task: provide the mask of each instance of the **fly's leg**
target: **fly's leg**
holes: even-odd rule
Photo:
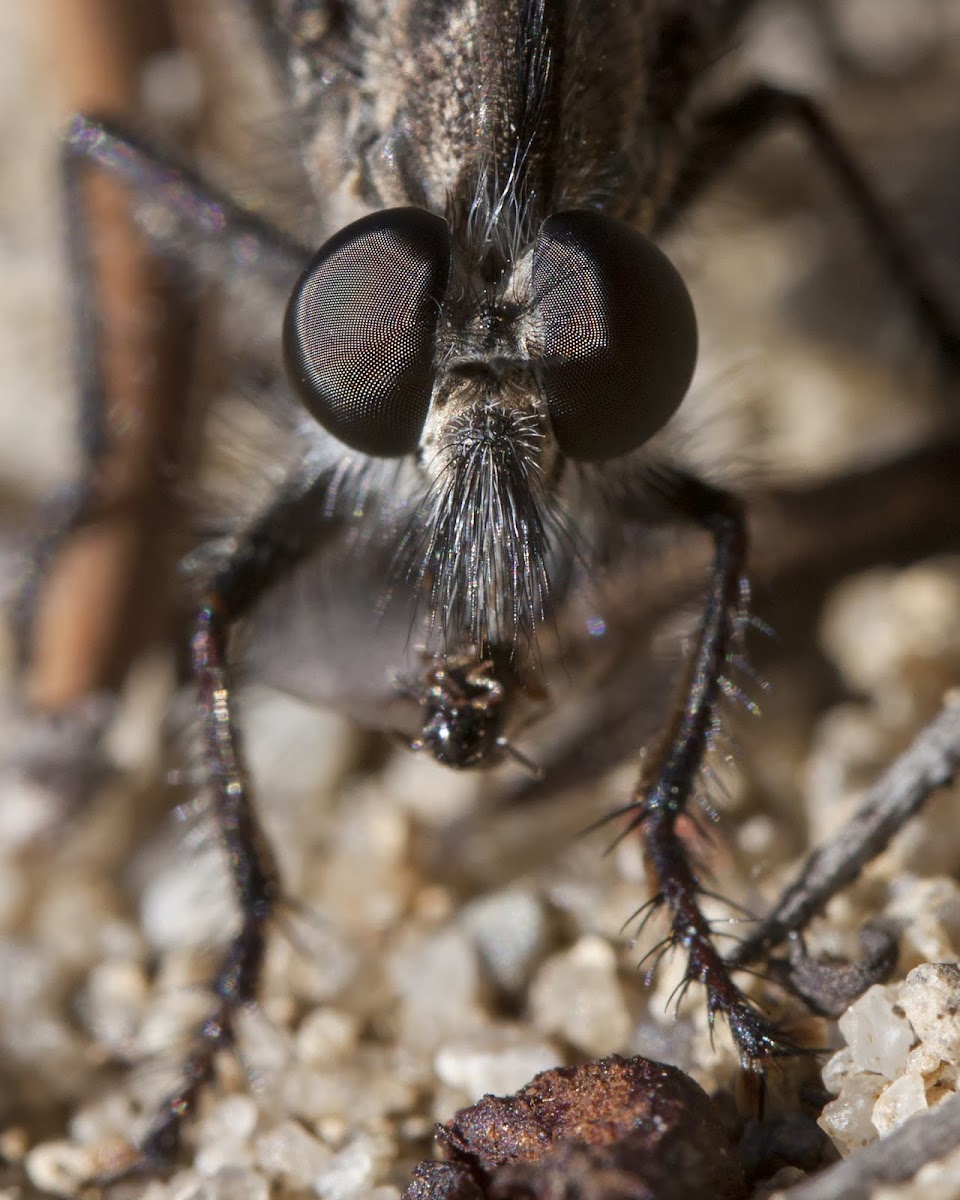
[[[64,201],[77,374],[79,382],[78,427],[85,470],[44,550],[46,558],[60,540],[86,519],[99,494],[98,475],[110,448],[111,436],[107,414],[109,398],[102,353],[105,333],[99,305],[97,269],[87,211],[86,176],[93,170],[107,174],[127,187],[133,201],[149,200],[151,214],[161,214],[164,220],[150,219],[145,235],[158,251],[157,261],[177,262],[181,277],[189,266],[190,251],[198,242],[208,249],[203,270],[224,276],[237,271],[253,272],[286,290],[310,252],[217,190],[193,170],[160,152],[122,123],[106,117],[76,115],[70,120],[61,149],[61,178]]]
[[[733,981],[730,968],[714,944],[711,926],[700,905],[701,883],[677,828],[679,819],[688,812],[714,732],[727,664],[736,647],[738,618],[742,615],[743,580],[747,543],[745,519],[741,505],[733,496],[687,476],[669,474],[657,478],[657,490],[669,509],[709,531],[714,543],[709,592],[700,624],[683,676],[671,718],[645,761],[634,797],[624,813],[630,817],[626,834],[635,831],[641,838],[652,892],[671,924],[667,941],[687,955],[686,980],[704,985],[711,1023],[718,1014],[728,1021],[744,1066],[754,1068],[773,1055],[795,1053],[796,1049],[751,1003]]]
[[[687,956],[685,983],[698,982],[705,987],[711,1023],[718,1014],[727,1020],[745,1068],[760,1070],[768,1058],[797,1053],[799,1049],[750,1002],[734,981],[731,973],[755,959],[789,929],[798,931],[817,908],[816,900],[807,903],[788,926],[777,911],[763,924],[761,933],[728,959],[714,945],[711,923],[700,908],[701,882],[677,828],[679,819],[688,813],[715,730],[728,664],[736,657],[739,620],[743,617],[743,575],[747,553],[746,520],[740,503],[733,496],[687,476],[661,475],[653,482],[669,508],[709,531],[715,543],[709,590],[701,621],[682,676],[671,718],[647,756],[633,800],[620,814],[630,818],[624,836],[634,831],[641,837],[654,903],[666,911],[670,926],[665,945],[680,948]],[[880,933],[873,952],[857,969],[845,964],[819,963],[804,957],[776,974],[785,987],[809,1002],[815,994],[848,1004],[864,989],[884,977],[890,966],[890,936]],[[871,816],[889,837],[891,817]],[[851,878],[856,868],[848,867],[845,878]],[[624,517],[634,516],[625,504]]]
[[[960,315],[931,275],[897,219],[883,203],[837,133],[814,102],[807,97],[769,84],[757,84],[701,118],[688,144],[669,199],[658,219],[659,229],[666,229],[750,143],[777,126],[791,124],[803,131],[845,197],[890,276],[908,304],[917,323],[936,348],[948,370],[955,371],[960,364]],[[766,942],[748,938],[748,951],[735,953],[727,964],[731,968],[757,958],[777,940],[769,931],[779,929],[779,909],[764,924]],[[847,1004],[862,989],[883,976],[885,958],[881,955],[876,967],[869,961],[862,970],[862,985],[847,985],[844,993]],[[842,987],[841,973],[851,969],[840,965],[814,963],[824,993]],[[744,1058],[759,1057],[751,1053],[750,1015],[746,1016],[746,1036],[737,1030],[737,1017],[730,1022]],[[793,967],[782,973],[786,986],[797,992]],[[671,910],[674,941],[681,941],[669,896],[663,896]],[[695,955],[691,955],[690,977],[702,978]],[[708,626],[705,622],[698,649],[702,651]],[[946,442],[948,456],[956,454],[951,442]],[[803,920],[794,922],[789,928],[802,929]],[[719,569],[719,542],[715,571]],[[834,548],[842,554],[838,538]],[[656,872],[656,859],[648,852]]]
[[[734,161],[738,154],[764,134],[780,126],[792,125],[804,131],[814,150],[846,198],[876,252],[912,310],[919,328],[927,332],[946,363],[955,369],[960,363],[960,318],[936,282],[924,269],[922,258],[894,215],[889,211],[839,135],[814,101],[808,97],[768,83],[758,83],[701,117],[688,144],[667,203],[657,219],[658,230],[663,231]]]
[[[187,296],[193,247],[202,242],[204,269],[209,272],[253,271],[286,288],[307,253],[257,215],[246,212],[188,168],[163,155],[115,120],[78,115],[72,118],[61,145],[61,173],[76,368],[81,475],[47,515],[14,604],[12,616],[25,695],[35,711],[16,763],[31,779],[50,786],[73,806],[83,805],[104,770],[99,745],[113,710],[113,698],[136,654],[172,619],[171,580],[176,551],[168,532],[175,524],[175,502],[163,482],[170,469],[189,470],[190,446],[196,444],[188,401],[196,307]],[[134,201],[150,200],[142,246],[122,244],[131,256],[120,258],[121,296],[104,318],[101,305],[111,295],[104,282],[99,241],[120,236],[112,226],[103,230],[90,188],[107,176],[119,182]],[[106,199],[120,202],[122,219],[128,199],[121,192]],[[152,291],[136,293],[142,275]],[[116,274],[114,253],[107,265]]]
[[[192,241],[216,251],[215,259],[204,261],[204,269],[226,274],[237,270],[250,271],[288,291],[311,251],[258,215],[242,207],[191,168],[159,150],[124,123],[102,115],[77,115],[72,118],[64,138],[63,153],[68,173],[97,167],[124,183],[138,200],[149,202],[151,212],[160,212],[167,220],[165,229],[159,221],[148,222],[150,238],[174,252],[188,253]]]
[[[202,713],[205,750],[216,819],[227,853],[242,924],[224,956],[215,980],[216,1007],[198,1033],[179,1088],[168,1098],[141,1146],[141,1165],[158,1166],[176,1151],[184,1121],[190,1116],[204,1083],[211,1077],[218,1049],[232,1042],[235,1011],[253,999],[263,957],[266,925],[277,898],[276,872],[254,814],[235,722],[227,666],[228,637],[233,622],[245,612],[267,585],[318,543],[323,525],[330,526],[324,507],[325,480],[295,480],[244,537],[200,601],[190,646]],[[63,140],[62,163],[74,305],[85,472],[64,513],[49,536],[29,591],[40,588],[46,566],[69,535],[97,518],[102,496],[101,475],[112,445],[107,414],[109,393],[102,362],[103,325],[96,299],[97,270],[86,213],[85,178],[90,171],[106,172],[127,187],[133,201],[146,204],[145,237],[160,261],[173,260],[184,275],[188,258],[201,257],[204,273],[223,276],[237,271],[252,272],[281,288],[288,288],[308,253],[261,218],[239,207],[196,173],[159,152],[122,125],[105,117],[74,116]]]
[[[213,983],[217,1005],[195,1034],[194,1045],[184,1067],[181,1085],[167,1098],[141,1146],[142,1166],[152,1169],[169,1161],[178,1149],[183,1125],[193,1112],[202,1087],[212,1078],[218,1051],[232,1044],[236,1011],[254,1001],[265,949],[266,927],[279,899],[279,886],[273,858],[254,811],[236,716],[228,660],[229,639],[233,624],[247,612],[264,590],[290,569],[309,551],[317,548],[334,527],[325,512],[326,478],[296,483],[261,516],[205,592],[194,623],[191,652],[201,717],[205,764],[216,823],[227,857],[241,924],[226,951]]]

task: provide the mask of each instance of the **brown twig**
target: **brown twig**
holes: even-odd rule
[[[101,331],[98,361],[105,392],[101,448],[87,451],[81,510],[60,537],[55,534],[29,612],[26,693],[41,710],[57,711],[98,689],[117,687],[135,654],[149,641],[169,604],[170,562],[157,550],[170,517],[160,478],[176,454],[170,443],[178,426],[174,411],[186,395],[184,367],[190,319],[172,293],[170,275],[149,255],[133,218],[129,194],[113,180],[93,174],[84,180],[83,192],[96,281],[96,299]],[[151,52],[169,43],[164,5],[123,0],[76,0],[68,6],[47,1],[36,13],[62,86],[63,113],[94,110],[129,115],[138,111],[140,69]],[[81,441],[92,441],[93,414],[85,413]]]

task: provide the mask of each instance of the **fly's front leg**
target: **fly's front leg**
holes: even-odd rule
[[[77,115],[71,119],[62,142],[60,166],[64,203],[75,360],[79,385],[78,430],[84,465],[83,474],[46,545],[43,560],[48,560],[59,542],[80,525],[95,518],[111,480],[106,480],[116,448],[118,423],[109,419],[110,407],[122,400],[127,423],[139,429],[147,422],[143,412],[126,412],[132,406],[111,393],[144,375],[144,362],[132,362],[118,385],[108,359],[118,351],[100,307],[103,289],[90,215],[87,187],[91,174],[109,177],[125,186],[134,208],[148,202],[150,217],[145,223],[144,238],[156,263],[166,265],[169,284],[183,297],[188,275],[196,276],[198,258],[205,273],[224,277],[235,271],[253,272],[282,289],[288,288],[309,252],[257,215],[242,208],[188,167],[153,147],[122,122],[103,116]],[[176,447],[149,445],[143,462],[122,464],[139,490],[145,492]],[[176,389],[182,397],[187,390],[185,379],[163,389],[168,402]],[[127,311],[115,315],[130,324]],[[167,420],[181,429],[184,421]]]
[[[212,1078],[217,1051],[232,1044],[236,1011],[254,1001],[265,950],[266,927],[280,895],[274,860],[255,813],[236,716],[228,655],[231,630],[265,590],[332,532],[333,524],[325,512],[326,479],[301,482],[279,498],[241,541],[236,551],[203,595],[194,625],[191,647],[201,718],[206,771],[218,830],[225,849],[241,923],[225,954],[215,978],[216,1007],[195,1034],[195,1044],[183,1071],[183,1082],[167,1099],[141,1146],[143,1166],[155,1167],[168,1161],[178,1150],[183,1124],[192,1114],[203,1086]]]
[[[733,981],[731,970],[715,946],[711,926],[700,905],[702,885],[676,826],[688,810],[713,736],[728,663],[735,652],[743,604],[743,577],[747,545],[745,521],[741,505],[729,494],[686,476],[664,475],[656,483],[667,508],[709,530],[714,542],[709,591],[700,625],[684,671],[672,717],[645,761],[634,797],[627,811],[631,819],[626,834],[634,830],[641,838],[655,904],[665,909],[670,925],[667,941],[687,955],[686,980],[700,982],[706,989],[710,1022],[719,1014],[727,1019],[744,1066],[755,1068],[770,1056],[795,1052],[796,1048],[754,1007]]]
[[[160,1113],[141,1144],[143,1166],[150,1168],[167,1163],[179,1149],[183,1123],[192,1115],[203,1086],[212,1079],[217,1051],[233,1044],[235,1012],[254,1000],[264,955],[266,927],[278,896],[278,883],[274,862],[251,803],[249,785],[236,723],[227,663],[227,648],[230,623],[221,592],[216,587],[209,593],[197,619],[192,642],[192,657],[202,715],[204,748],[216,822],[227,856],[235,895],[242,921],[226,952],[213,982],[217,1005],[194,1035],[194,1045],[183,1070],[182,1084],[164,1100]]]
[[[155,263],[165,264],[170,283],[177,286],[178,300],[203,276],[227,277],[239,271],[254,274],[286,291],[309,252],[258,215],[242,208],[189,167],[157,149],[122,122],[108,117],[77,114],[71,119],[62,142],[60,164],[66,223],[66,246],[70,278],[75,360],[79,385],[78,428],[84,463],[83,477],[56,536],[60,539],[93,516],[102,504],[112,455],[116,452],[118,421],[110,421],[108,411],[122,399],[111,393],[144,375],[144,363],[134,361],[119,385],[108,368],[115,341],[100,308],[103,289],[90,216],[87,188],[92,176],[107,177],[125,187],[134,212],[147,205],[142,235]],[[143,461],[124,464],[140,492],[158,485],[168,455],[180,466],[176,452],[184,447],[149,445]],[[188,381],[178,378],[178,396],[165,396],[173,411],[166,419],[186,437],[181,410]],[[136,428],[145,424],[145,415],[123,407],[127,422]],[[130,313],[111,313],[109,318],[130,321]]]
[[[187,255],[199,244],[217,253],[203,262],[203,268],[224,275],[234,270],[252,271],[286,291],[311,252],[258,214],[242,207],[193,169],[151,144],[125,123],[103,115],[74,115],[63,138],[64,173],[69,177],[97,167],[126,185],[135,199],[149,203],[150,211],[168,218],[165,223],[157,219],[147,221],[147,234],[169,252]]]
[[[192,1113],[204,1084],[212,1078],[218,1049],[232,1044],[236,1010],[253,1000],[264,956],[266,925],[277,901],[278,887],[273,861],[254,812],[235,718],[227,646],[233,625],[277,577],[315,546],[332,524],[324,514],[325,480],[304,480],[293,483],[238,543],[236,551],[201,598],[192,636],[192,662],[198,689],[206,761],[217,823],[227,855],[242,923],[225,954],[214,981],[217,1004],[196,1035],[179,1087],[168,1097],[143,1142],[138,1166],[155,1167],[169,1160],[178,1147],[183,1125]],[[86,470],[71,507],[52,538],[50,550],[96,516],[101,503],[103,464],[110,456],[111,437],[106,416],[109,393],[102,362],[103,325],[95,296],[97,269],[85,207],[85,179],[91,171],[119,179],[144,217],[144,237],[157,256],[177,262],[181,272],[221,277],[243,270],[286,290],[309,253],[257,215],[241,208],[191,169],[155,149],[126,126],[109,118],[79,115],[73,118],[64,138],[62,161],[67,211]]]
[[[666,204],[656,223],[662,232],[749,146],[764,134],[782,125],[801,129],[842,192],[894,283],[912,310],[919,328],[929,336],[947,364],[954,369],[960,365],[960,316],[924,266],[924,260],[896,218],[886,206],[840,136],[814,101],[805,95],[766,83],[756,84],[701,117],[684,152],[683,161]]]
[[[16,765],[33,780],[48,784],[74,807],[84,803],[104,768],[98,744],[113,712],[113,699],[130,665],[148,644],[169,636],[172,619],[177,502],[168,477],[189,475],[198,414],[190,412],[196,305],[193,299],[197,260],[207,274],[253,271],[280,286],[289,285],[305,252],[255,214],[243,210],[190,169],[159,152],[118,121],[77,114],[64,134],[60,162],[78,397],[78,434],[82,465],[79,479],[49,512],[15,600],[12,613],[25,697],[37,714]],[[150,216],[140,233],[127,219],[147,199]],[[98,185],[114,182],[122,186],[106,191]]]

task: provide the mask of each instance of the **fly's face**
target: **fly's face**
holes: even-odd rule
[[[615,219],[586,209],[561,212],[544,219],[532,242],[511,255],[484,243],[470,224],[460,229],[446,218],[415,206],[381,211],[351,224],[325,244],[297,282],[287,312],[283,341],[289,374],[306,408],[325,429],[346,446],[374,458],[413,457],[424,480],[423,498],[406,548],[447,650],[531,638],[551,606],[551,571],[564,542],[560,489],[566,463],[592,463],[629,454],[654,434],[677,408],[690,382],[696,355],[696,322],[688,292],[672,264],[643,234]]]
[[[687,289],[670,263],[635,225],[638,198],[650,195],[648,154],[637,152],[638,130],[660,128],[650,92],[657,37],[626,3],[612,5],[601,23],[582,5],[540,0],[397,4],[355,31],[354,54],[349,61],[296,32],[290,50],[298,102],[311,113],[319,96],[340,100],[326,107],[341,119],[340,149],[331,157],[320,138],[306,154],[322,210],[343,217],[359,205],[375,210],[346,225],[323,245],[297,282],[287,313],[283,343],[288,374],[306,410],[341,444],[373,459],[407,460],[381,505],[396,513],[399,477],[406,525],[398,535],[398,565],[426,619],[428,650],[444,654],[533,646],[540,625],[555,614],[577,561],[589,557],[600,475],[592,464],[623,458],[644,443],[673,414],[687,390],[696,357],[696,325]],[[389,584],[394,599],[410,589],[396,579]],[[325,81],[340,80],[335,98]]]

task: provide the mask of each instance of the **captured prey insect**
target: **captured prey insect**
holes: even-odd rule
[[[205,770],[242,920],[216,976],[216,1009],[199,1030],[182,1078],[142,1144],[147,1162],[168,1159],[242,1007],[254,997],[282,885],[255,811],[236,709],[234,664],[293,693],[361,713],[451,767],[473,767],[520,755],[513,734],[543,692],[539,653],[567,605],[606,563],[636,553],[645,529],[674,522],[697,526],[714,541],[706,598],[675,705],[621,814],[643,847],[651,888],[712,1016],[727,1020],[745,1066],[795,1049],[742,992],[716,945],[697,873],[678,831],[715,731],[727,664],[735,656],[745,621],[746,520],[738,498],[663,459],[654,438],[683,402],[696,362],[698,325],[679,272],[655,243],[743,144],[784,118],[799,122],[834,171],[905,294],[947,353],[960,345],[949,314],[817,109],[798,96],[763,84],[706,108],[697,87],[750,6],[747,0],[586,4],[565,0],[388,0],[329,5],[273,0],[255,8],[285,69],[325,241],[315,253],[106,117],[78,116],[66,134],[64,162],[73,245],[84,246],[80,179],[93,167],[119,177],[155,217],[145,224],[164,252],[190,259],[202,244],[225,273],[254,272],[291,291],[281,334],[286,370],[300,406],[294,421],[296,452],[274,494],[245,525],[190,559],[190,584],[196,595],[190,650],[203,727]],[[89,342],[95,325],[81,313],[87,391],[103,401]],[[74,255],[82,296],[92,263],[80,250]],[[352,664],[363,647],[367,693]]]

